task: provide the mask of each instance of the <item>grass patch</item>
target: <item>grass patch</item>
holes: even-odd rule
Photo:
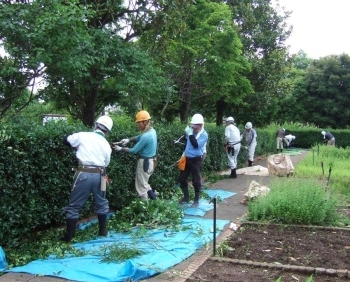
[[[311,151],[307,155],[296,167],[296,177],[304,177],[318,179],[322,182],[325,187],[327,186],[332,192],[342,203],[342,205],[346,205],[350,203],[350,179],[349,175],[350,167],[350,147],[345,148],[339,148],[332,146],[321,145],[313,147]]]
[[[329,195],[317,180],[308,179],[286,178],[272,180],[269,187],[271,190],[266,196],[257,198],[255,201],[250,202],[248,206],[249,214],[248,213],[249,220],[260,221],[267,221],[276,223],[287,224],[316,225],[334,225],[338,220],[336,209],[336,200],[332,197],[328,197]]]
[[[248,220],[263,221],[285,224],[318,225],[329,226],[348,226],[350,221],[348,217],[339,213],[338,206],[348,206],[350,199],[350,180],[348,176],[350,168],[350,148],[343,149],[332,146],[320,145],[322,146],[315,146],[299,164],[295,168],[295,177],[285,178],[275,178],[271,180],[269,187],[271,189],[270,193],[263,197],[260,197],[250,202],[248,206]]]

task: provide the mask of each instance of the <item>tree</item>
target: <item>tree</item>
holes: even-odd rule
[[[171,6],[173,2],[168,2],[164,5],[155,1],[145,1],[129,2],[127,6],[120,1],[83,1],[73,0],[69,1],[51,0],[22,1],[0,0],[0,38],[4,47],[15,66],[4,71],[8,73],[17,68],[18,76],[24,76],[25,84],[17,83],[13,86],[17,92],[17,97],[28,86],[33,85],[33,80],[42,77],[48,85],[38,92],[35,98],[41,97],[56,102],[58,107],[66,108],[73,116],[83,121],[84,125],[92,125],[96,117],[106,105],[128,100],[133,103],[135,108],[147,103],[157,103],[163,98],[161,94],[166,87],[167,82],[163,77],[160,69],[147,54],[131,41],[164,16],[167,5]],[[2,106],[5,102],[4,93],[0,93],[0,102]],[[119,33],[125,28],[124,37]],[[9,83],[8,79],[3,79],[3,83]],[[7,98],[6,103],[13,100]],[[157,10],[160,15],[157,19]]]
[[[299,102],[303,104],[307,109],[304,118],[305,121],[311,122],[323,128],[329,127],[334,128],[345,128],[349,125],[350,115],[350,56],[346,54],[340,55],[333,55],[322,58],[318,60],[314,60],[306,70],[305,80],[306,90],[306,95]]]
[[[279,83],[283,80],[290,64],[289,57],[285,41],[289,36],[292,28],[287,26],[286,21],[290,14],[278,5],[272,7],[272,1],[260,0],[230,0],[226,2],[231,8],[234,20],[243,45],[243,51],[244,55],[248,60],[252,67],[252,71],[248,76],[254,88],[254,94],[247,95],[242,101],[235,101],[229,109],[227,104],[222,105],[226,114],[234,116],[241,122],[249,120],[253,122],[255,126],[259,126],[270,123],[274,118],[278,109],[278,101],[281,97],[280,87]]]
[[[26,88],[31,79],[31,74],[27,72],[21,72],[21,71],[15,61],[7,58],[0,57],[0,120],[6,112],[10,110],[13,104],[16,103],[16,112],[28,104],[33,100],[37,98],[35,95]]]
[[[215,113],[212,106],[219,101],[231,101],[240,99],[248,93],[252,92],[251,86],[245,75],[249,68],[247,60],[242,56],[240,40],[232,25],[232,16],[226,4],[222,3],[214,3],[210,1],[200,0],[187,7],[181,14],[177,24],[166,26],[162,30],[157,29],[149,31],[141,40],[142,46],[158,56],[164,70],[175,83],[176,96],[172,96],[172,104],[167,106],[170,113],[166,114],[170,119],[178,113],[182,122],[186,123],[190,115],[196,112],[200,112],[206,115]]]
[[[290,69],[286,73],[285,77],[279,85],[279,89],[283,94],[278,102],[278,111],[275,118],[275,122],[281,124],[287,122],[298,122],[300,123],[309,122],[308,118],[304,120],[304,118],[308,116],[308,105],[303,102],[307,96],[306,84],[305,77],[306,73],[306,69],[309,67],[313,60],[308,57],[304,51],[301,50],[296,54],[292,56]]]

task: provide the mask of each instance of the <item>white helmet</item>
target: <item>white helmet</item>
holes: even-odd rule
[[[109,131],[112,129],[113,123],[112,119],[108,116],[105,115],[100,117],[96,120],[96,126],[103,130],[108,132]]]
[[[197,114],[193,115],[193,116],[190,123],[193,124],[204,124],[204,119],[202,115],[200,114]]]
[[[252,127],[252,123],[251,122],[247,122],[245,126],[246,129],[251,129]]]
[[[292,136],[292,140],[293,140],[297,137],[294,136]]]
[[[229,121],[234,122],[234,118],[232,117],[228,117],[226,120],[226,122],[231,122]]]
[[[321,134],[324,135],[327,133],[324,131],[322,131]]]

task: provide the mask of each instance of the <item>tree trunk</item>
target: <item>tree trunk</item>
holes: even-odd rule
[[[217,126],[221,126],[223,122],[224,112],[227,104],[226,103],[224,100],[220,100],[216,102],[216,124]]]
[[[191,104],[190,101],[184,101],[181,103],[180,112],[180,117],[181,123],[187,124],[186,123],[188,122],[189,110]]]
[[[84,125],[93,127],[95,122],[95,116],[96,104],[98,92],[98,87],[96,86],[91,89],[86,90],[84,94],[84,105],[81,110],[81,119]]]
[[[181,91],[181,95],[182,99],[180,106],[181,104],[179,111],[180,109],[180,119],[183,124],[188,123],[188,119],[191,105],[191,101],[192,95],[191,87],[186,88],[186,90],[185,91]]]

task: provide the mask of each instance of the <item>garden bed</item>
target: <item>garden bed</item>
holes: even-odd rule
[[[348,269],[350,268],[350,229],[340,228],[330,228],[303,226],[295,226],[249,223],[245,223],[236,232],[232,234],[218,250],[223,258],[217,257],[208,259],[187,281],[276,281],[280,276],[282,281],[306,281],[312,274],[315,281],[349,281]]]

